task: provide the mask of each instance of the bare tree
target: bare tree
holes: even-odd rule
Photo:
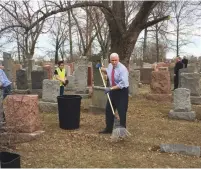
[[[176,35],[176,42],[175,46],[174,44],[172,45],[175,50],[176,47],[176,56],[178,56],[180,55],[180,51],[182,47],[188,45],[186,44],[192,43],[187,39],[189,39],[189,35],[193,35],[189,32],[192,31],[192,27],[194,24],[196,20],[194,13],[193,13],[195,9],[195,6],[193,6],[191,1],[172,1],[174,2],[170,2],[172,12],[171,15],[172,17],[171,22],[174,27],[176,31],[173,31],[171,32],[173,36]],[[175,40],[171,41],[174,42],[174,41]]]
[[[55,51],[55,64],[57,64],[59,59],[59,52],[61,53],[60,57],[61,55],[62,60],[64,60],[64,53],[65,42],[68,38],[68,30],[69,32],[68,20],[66,20],[67,16],[66,14],[62,14],[59,16],[54,18],[50,24],[53,25],[50,31],[50,33],[52,37],[52,42],[51,40],[53,47],[54,45]],[[63,50],[62,48],[63,46]]]
[[[35,27],[35,26],[43,21],[47,18],[58,13],[62,12],[67,11],[73,8],[89,6],[95,6],[101,8],[102,12],[103,12],[108,23],[111,39],[111,52],[117,52],[120,56],[121,61],[127,66],[128,65],[131,54],[132,53],[140,32],[144,29],[168,18],[168,16],[161,17],[156,19],[157,20],[148,21],[149,15],[159,2],[155,1],[146,1],[142,2],[138,12],[136,13],[135,17],[131,18],[131,21],[127,28],[125,17],[125,1],[111,1],[113,2],[103,1],[102,3],[98,2],[74,2],[74,4],[70,5],[65,1],[61,2],[53,1],[44,1],[45,7],[38,10],[37,12],[41,16],[31,24],[24,24],[19,22],[16,24],[9,25],[1,29],[0,32],[10,28],[11,27],[21,27],[28,31]]]

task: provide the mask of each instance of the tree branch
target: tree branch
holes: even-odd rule
[[[169,14],[168,16],[166,16],[153,20],[148,22],[143,25],[141,25],[141,28],[144,29],[148,27],[152,26],[160,22],[165,20],[169,20],[170,18]]]
[[[28,29],[30,30],[31,29],[37,25],[38,23],[47,18],[50,16],[54,15],[60,12],[64,12],[74,8],[89,6],[93,6],[102,7],[106,9],[109,13],[112,13],[111,9],[103,4],[102,3],[88,2],[86,0],[86,2],[74,4],[66,7],[60,7],[59,9],[55,10],[52,11],[45,14],[32,24],[30,25]]]

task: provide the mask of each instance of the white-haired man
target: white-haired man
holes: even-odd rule
[[[96,65],[97,68],[101,68],[101,71],[107,75],[109,79],[110,85],[110,87],[106,88],[105,91],[106,94],[109,93],[114,110],[114,111],[117,109],[119,115],[120,121],[120,125],[124,127],[126,127],[126,117],[128,106],[129,90],[128,92],[129,84],[128,71],[126,67],[121,63],[119,61],[119,55],[116,53],[112,53],[110,56],[110,63],[107,68],[105,68],[101,67],[101,63]],[[114,120],[114,116],[111,109],[109,102],[110,101],[107,101],[106,108],[106,128],[102,131],[98,132],[103,134],[112,133],[113,126]]]

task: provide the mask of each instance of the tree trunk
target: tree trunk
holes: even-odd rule
[[[70,54],[70,58],[71,60],[73,56],[73,52],[72,39],[72,35],[71,31],[72,27],[71,20],[71,13],[69,9],[68,11],[68,15],[69,29],[69,40]]]
[[[156,61],[159,62],[159,45],[158,32],[158,25],[156,23]]]
[[[176,46],[177,58],[179,55],[179,23],[177,23],[177,39]]]
[[[143,67],[143,62],[145,59],[146,57],[147,59],[147,28],[145,28],[144,33],[144,38],[143,51],[143,56],[140,60],[140,67]]]
[[[58,38],[57,36],[55,47],[55,64],[57,64],[59,60],[59,57],[58,59],[59,56],[58,57],[59,48],[59,43]]]
[[[26,56],[27,60],[27,73],[28,87],[30,91],[32,88],[32,84],[31,73],[33,69],[32,65],[32,61],[33,55],[29,54],[31,53],[26,53],[27,58]]]
[[[138,37],[141,31],[141,30],[137,29],[139,30],[134,31],[136,32],[131,34],[133,35],[128,37],[129,36],[122,37],[120,32],[115,32],[117,31],[112,32],[111,30],[111,49],[110,53],[118,53],[120,60],[120,62],[124,64],[127,68],[129,64],[130,57],[132,53]]]
[[[58,49],[59,51],[58,47],[56,47],[55,52],[55,64],[57,64],[59,59],[58,58]]]

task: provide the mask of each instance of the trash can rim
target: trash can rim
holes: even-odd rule
[[[79,99],[77,98],[83,98],[79,95],[65,95],[61,96],[57,96],[58,99],[62,99],[60,98],[65,99],[77,99],[75,98]],[[67,96],[69,97],[66,97]]]

